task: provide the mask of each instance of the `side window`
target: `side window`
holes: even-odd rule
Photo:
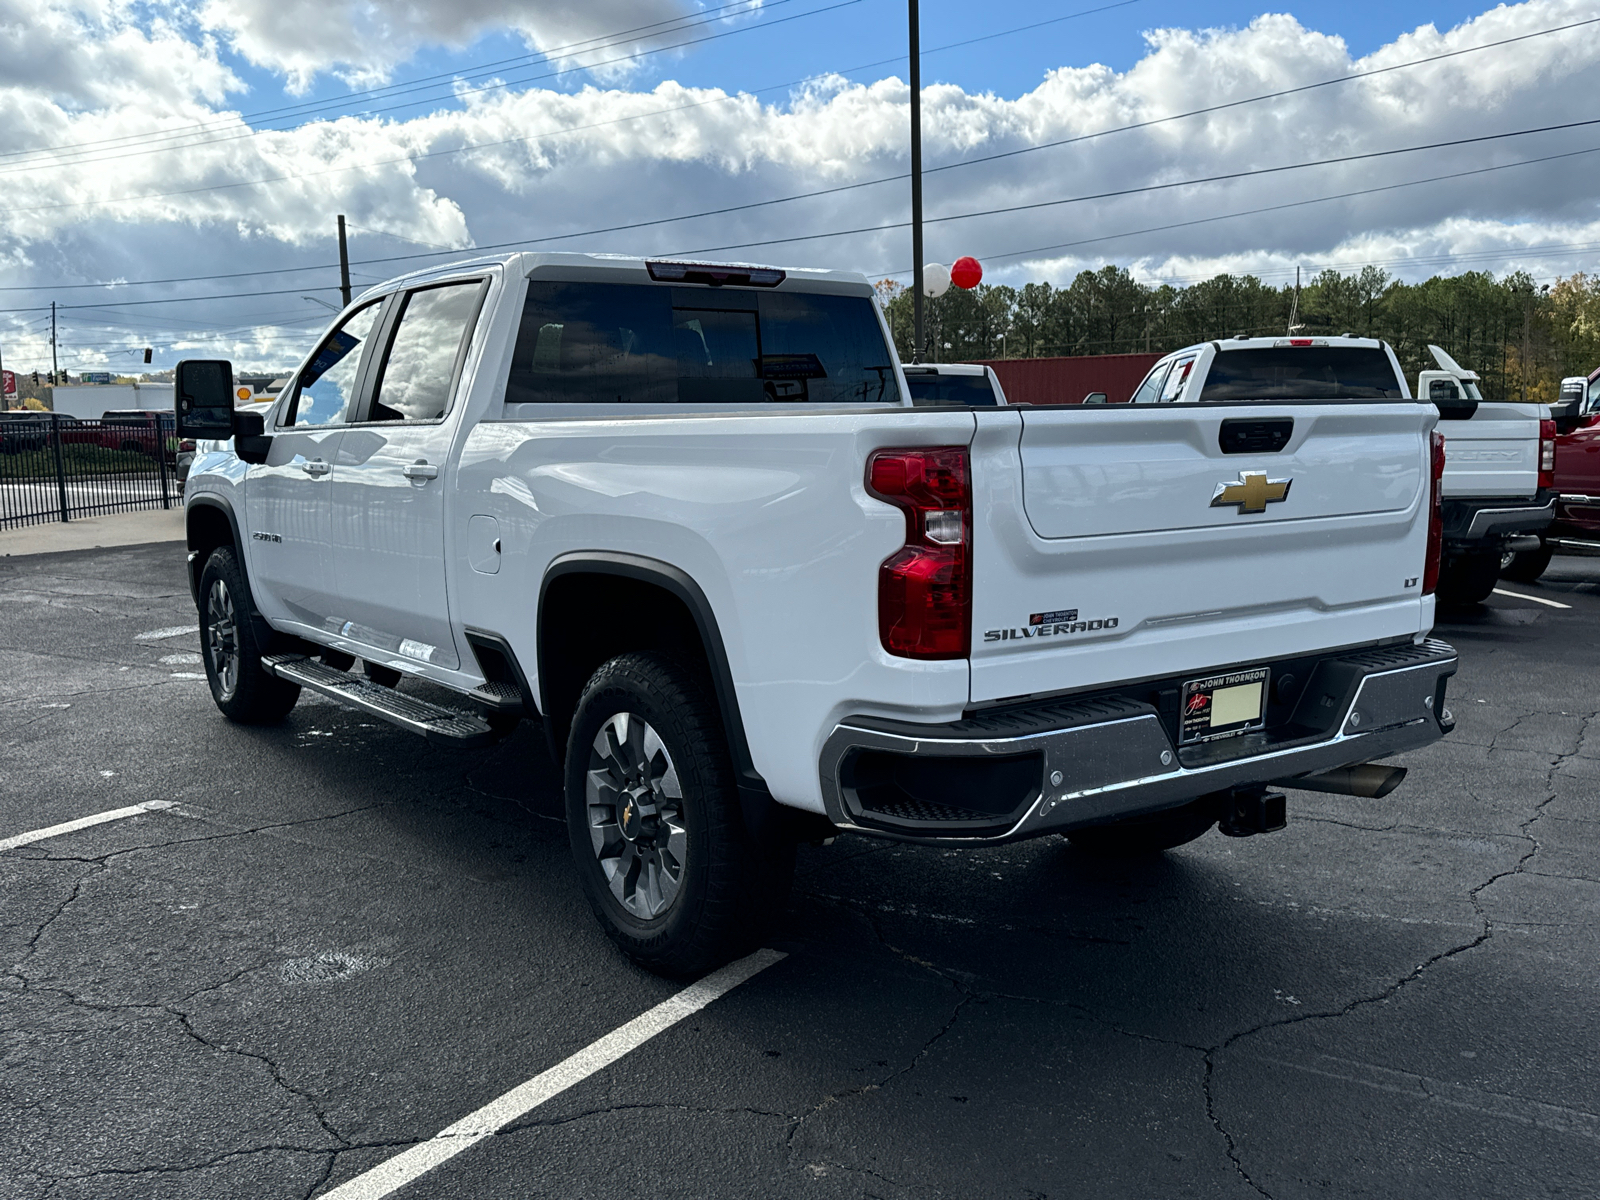
[[[1600,410],[1600,379],[1588,384],[1587,403],[1587,413],[1593,413]]]
[[[1155,403],[1160,394],[1162,385],[1171,367],[1171,363],[1162,363],[1157,365],[1146,378],[1133,395],[1131,403],[1138,404]]]
[[[1160,403],[1172,403],[1177,399],[1189,377],[1195,361],[1194,356],[1175,361],[1160,394]]]
[[[419,289],[407,295],[378,376],[369,421],[435,420],[443,417],[448,407],[459,356],[466,343],[483,287],[480,280]]]
[[[353,313],[328,335],[311,361],[299,375],[296,394],[284,416],[283,426],[312,427],[329,425],[347,421],[362,358],[362,348],[370,335],[381,306],[381,300],[371,303]]]

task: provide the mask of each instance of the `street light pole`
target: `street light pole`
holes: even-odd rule
[[[909,16],[909,63],[911,147],[910,156],[912,224],[914,339],[912,363],[920,363],[924,340],[923,210],[922,197],[920,86],[920,40],[918,0],[908,0]]]

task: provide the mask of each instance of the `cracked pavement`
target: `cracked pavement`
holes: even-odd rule
[[[1404,760],[1412,775],[1385,801],[1294,792],[1286,832],[1237,842],[1214,834],[1150,862],[1099,862],[1053,839],[970,853],[848,839],[802,852],[794,897],[769,941],[789,958],[410,1186],[403,1196],[1051,1197],[1594,1196],[1600,1179],[1600,956],[1600,700],[1593,624],[1600,615],[1600,562],[1557,558],[1544,583],[1513,588],[1573,605],[1561,611],[1505,596],[1439,624],[1463,656],[1449,699],[1460,725],[1448,740]],[[194,623],[178,545],[0,559],[0,837],[151,799],[176,805],[0,854],[0,1198],[310,1198],[393,1155],[633,1018],[677,989],[621,961],[594,925],[571,873],[555,774],[531,725],[488,752],[447,751],[310,696],[276,729],[229,727],[178,654],[198,649],[193,635],[138,639]]]

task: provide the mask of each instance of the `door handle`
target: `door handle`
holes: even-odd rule
[[[302,462],[301,467],[307,474],[314,476],[321,476],[330,473],[332,466],[319,458]]]
[[[438,467],[422,461],[404,466],[402,474],[409,479],[432,479],[438,477]]]

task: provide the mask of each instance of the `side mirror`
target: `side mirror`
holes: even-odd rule
[[[241,412],[233,414],[233,431],[235,451],[238,458],[246,463],[259,464],[266,462],[272,439],[264,433],[264,418],[261,412]]]
[[[1086,394],[1082,402],[1083,404],[1103,404],[1108,403],[1108,397],[1106,393],[1097,391]]]
[[[224,440],[233,435],[233,375],[231,363],[225,360],[181,360],[175,369],[175,414],[179,437]]]

